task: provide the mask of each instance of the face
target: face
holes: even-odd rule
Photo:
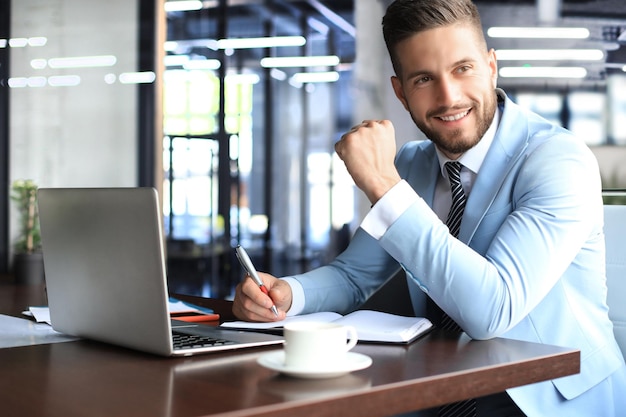
[[[469,25],[459,24],[428,30],[417,34],[399,43],[395,48],[401,73],[391,78],[395,93],[409,113],[420,130],[449,158],[456,159],[463,153],[478,143],[492,122],[497,102],[495,91],[497,78],[497,66],[494,50],[487,51],[476,32]]]

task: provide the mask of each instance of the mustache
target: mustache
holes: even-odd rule
[[[457,112],[465,111],[474,107],[473,103],[469,104],[461,104],[450,107],[448,106],[442,106],[435,109],[427,112],[426,115],[428,118],[439,117],[456,111]]]

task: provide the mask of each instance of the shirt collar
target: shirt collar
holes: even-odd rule
[[[496,106],[495,115],[490,126],[478,143],[459,157],[457,161],[474,173],[477,174],[495,137],[500,118],[500,110],[498,106]],[[451,161],[451,159],[447,158],[439,149],[435,147],[439,162],[441,171],[444,178],[447,178],[446,170],[444,169],[445,163]]]

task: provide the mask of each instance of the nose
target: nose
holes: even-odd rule
[[[443,77],[438,80],[438,95],[437,93],[438,103],[440,106],[451,107],[456,103],[460,102],[461,94],[461,89],[458,81],[450,77]]]

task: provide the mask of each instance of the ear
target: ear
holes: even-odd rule
[[[409,111],[409,109],[408,104],[403,92],[402,83],[400,79],[396,76],[392,76],[391,78],[391,82],[394,92],[396,96],[402,104],[404,106],[405,110]]]
[[[488,64],[490,69],[491,75],[492,85],[494,89],[497,87],[498,69],[496,53],[494,49],[493,48],[489,50],[488,55]]]

